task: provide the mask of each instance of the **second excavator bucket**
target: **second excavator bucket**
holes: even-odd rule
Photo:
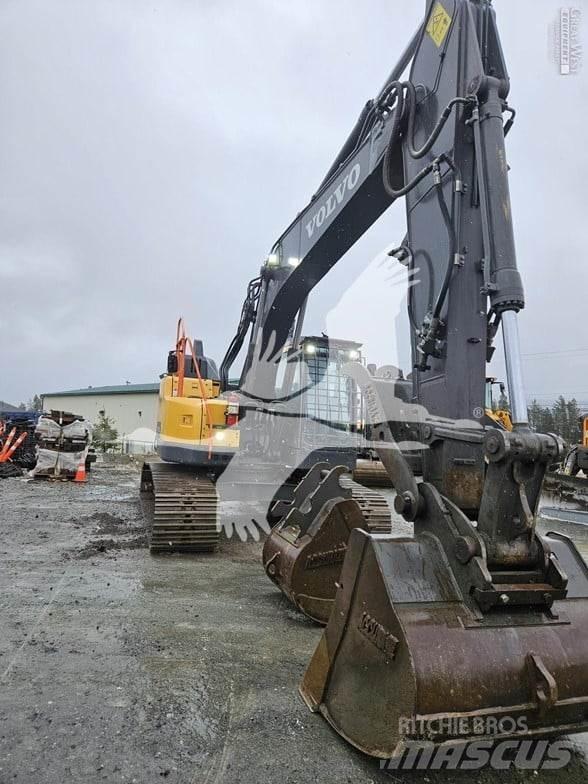
[[[566,599],[554,601],[550,609],[504,604],[487,613],[475,612],[454,578],[438,539],[428,535],[406,538],[375,535],[356,528],[352,531],[331,617],[301,684],[301,695],[312,710],[319,711],[342,736],[365,753],[387,759],[400,756],[412,743],[426,740],[436,744],[565,734],[588,728],[588,570],[572,542],[553,533],[544,540],[569,580]],[[518,586],[523,592],[540,586]]]
[[[263,563],[267,574],[297,608],[318,623],[325,624],[331,612],[338,579],[351,531],[358,525],[371,530],[390,531],[390,511],[384,498],[346,479],[347,469],[341,465],[331,469],[327,464],[320,463],[315,465],[297,487],[292,502],[277,502],[275,510],[285,516],[272,530],[265,543],[263,551]]]
[[[358,525],[366,525],[357,501],[336,499],[323,507],[313,526],[300,536],[295,528],[287,525],[272,532],[265,543],[263,557],[266,572],[288,597],[296,607],[309,617],[319,623],[326,624],[332,608],[335,591],[351,530]]]

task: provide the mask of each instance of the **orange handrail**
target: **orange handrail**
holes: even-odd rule
[[[207,426],[210,432],[208,438],[208,459],[210,459],[212,454],[212,419],[207,401],[208,397],[204,383],[201,374],[199,364],[195,355],[192,340],[186,336],[184,320],[180,317],[177,324],[176,343],[176,354],[178,365],[177,397],[182,397],[184,392],[185,368],[186,346],[188,347],[197,376],[205,413]],[[173,394],[173,385],[172,387],[172,396]]]
[[[178,373],[177,396],[183,396],[183,392],[185,372],[185,352],[186,338],[183,318],[180,317],[177,324],[176,345],[176,356],[178,364]]]
[[[213,429],[212,418],[210,414],[210,410],[208,404],[208,398],[201,374],[199,364],[195,356],[194,351],[193,344],[190,338],[186,338],[187,344],[190,349],[193,364],[198,378],[201,395],[206,416],[207,424],[209,430],[208,443],[208,459],[210,459],[212,454],[212,435]]]

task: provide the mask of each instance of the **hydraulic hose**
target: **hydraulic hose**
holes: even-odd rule
[[[433,147],[445,125],[454,107],[458,105],[470,105],[474,99],[458,97],[452,99],[440,116],[431,134],[420,149],[414,148],[414,127],[417,103],[416,89],[411,82],[392,82],[382,100],[386,105],[396,99],[392,129],[383,164],[383,183],[387,194],[393,198],[399,198],[407,194],[432,172],[436,162],[432,162],[425,167],[408,183],[399,189],[395,189],[392,183],[391,172],[391,160],[394,149],[399,139],[401,126],[405,113],[408,115],[407,142],[407,148],[411,157],[417,160],[425,156]]]
[[[433,311],[433,319],[439,319],[446,298],[453,272],[455,257],[457,250],[457,239],[455,230],[443,193],[443,184],[441,178],[436,187],[437,197],[442,216],[447,230],[449,241],[449,256],[446,271],[442,285],[437,297]]]
[[[420,24],[417,29],[375,100],[370,100],[364,107],[357,122],[333,163],[317,189],[317,193],[322,190],[349,158],[361,145],[371,130],[378,115],[375,107],[381,105],[382,97],[389,92],[390,85],[397,81],[403,74],[415,53],[424,31],[424,24]]]
[[[414,129],[417,105],[416,87],[410,82],[406,82],[403,86],[407,89],[408,118],[407,145],[410,155],[415,159],[419,159],[423,157],[430,151],[440,135],[454,108],[459,105],[468,105],[472,103],[472,98],[457,97],[451,100],[440,116],[433,130],[428,138],[420,149],[414,148]]]
[[[221,363],[220,372],[221,389],[224,391],[228,388],[228,377],[229,371],[242,346],[247,333],[256,316],[256,310],[261,288],[261,278],[257,277],[250,281],[248,285],[246,297],[243,305],[237,330]]]
[[[421,170],[410,182],[399,189],[395,189],[392,183],[390,173],[390,160],[393,150],[392,146],[389,146],[386,151],[383,164],[383,182],[386,193],[391,197],[396,199],[406,195],[412,190],[433,171],[434,163],[431,163]]]
[[[391,159],[400,136],[400,129],[406,105],[403,87],[402,83],[396,82],[389,86],[391,87],[386,96],[387,101],[391,101],[395,98],[396,102],[390,139],[385,152],[383,163],[383,183],[386,193],[391,197],[396,199],[406,195],[424,179],[430,174],[434,167],[434,162],[432,162],[425,167],[408,183],[399,189],[395,188],[392,182],[391,171]]]
[[[401,253],[405,254],[409,276],[409,281],[407,299],[407,305],[409,320],[414,331],[418,333],[419,327],[414,311],[414,291],[415,283],[413,279],[415,268],[415,264],[414,253],[411,247],[407,244],[406,238],[402,245],[389,252],[389,256],[396,257],[402,264],[403,262],[399,255]],[[435,278],[434,269],[428,254],[424,254],[428,266],[429,280],[427,304],[427,311],[432,311],[433,305],[433,293],[435,286]]]
[[[330,181],[339,169],[349,157],[358,147],[365,137],[368,125],[375,116],[374,109],[374,103],[371,99],[365,105],[352,131],[317,189],[317,194]]]
[[[392,184],[392,156],[400,137],[400,130],[406,112],[407,118],[406,147],[410,156],[417,161],[430,152],[438,139],[454,108],[459,105],[469,105],[476,99],[469,97],[457,97],[451,100],[438,119],[433,130],[421,147],[417,149],[414,144],[415,121],[417,105],[417,95],[415,86],[411,83],[392,82],[382,100],[394,111],[390,137],[384,157],[383,166],[383,183],[386,193],[393,198],[398,198],[407,194],[433,171],[435,175],[435,187],[440,210],[449,240],[449,256],[443,281],[433,306],[431,295],[428,304],[432,306],[431,319],[433,324],[438,322],[446,299],[452,277],[457,249],[457,238],[455,228],[447,204],[443,195],[443,182],[439,168],[440,162],[445,161],[452,169],[455,178],[455,167],[445,153],[436,158],[426,166],[408,183],[398,189]],[[411,325],[417,332],[417,326],[411,294],[409,291],[408,309]],[[409,253],[409,269],[415,265],[412,250],[407,249]]]

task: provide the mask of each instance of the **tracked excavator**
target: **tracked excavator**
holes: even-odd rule
[[[321,586],[312,580],[315,570],[329,567],[332,596],[326,628],[304,676],[300,691],[310,710],[319,712],[343,738],[365,753],[384,759],[399,755],[411,742],[425,739],[437,745],[520,737],[559,736],[588,728],[588,570],[573,542],[559,533],[538,534],[535,521],[546,467],[562,458],[564,445],[555,435],[536,433],[529,428],[518,335],[518,316],[526,303],[515,252],[505,141],[516,114],[508,102],[510,83],[491,0],[428,0],[423,22],[375,99],[370,100],[312,200],[278,240],[270,255],[282,277],[271,282],[266,295],[273,303],[252,345],[257,367],[242,386],[251,400],[265,401],[273,392],[278,352],[286,341],[290,323],[315,285],[384,211],[400,198],[405,200],[408,230],[402,259],[417,282],[408,293],[413,363],[411,398],[387,412],[377,378],[356,372],[368,396],[374,427],[381,426],[378,451],[396,489],[395,511],[413,526],[413,534],[378,535],[367,532],[359,506],[337,488],[336,465],[312,490],[301,485],[266,543],[265,565],[270,577],[309,615],[320,614]],[[485,419],[485,382],[497,335],[502,334],[513,429]],[[422,453],[423,477],[418,483],[388,423],[396,416],[416,430]],[[339,536],[312,552],[306,548],[334,518]]]
[[[182,319],[178,324],[175,347],[168,355],[167,370],[160,383],[157,431],[157,449],[160,459],[143,464],[140,487],[150,522],[150,552],[210,552],[217,549],[221,535],[259,538],[259,529],[268,530],[272,522],[271,509],[292,500],[299,481],[319,483],[323,473],[337,465],[346,493],[362,507],[365,524],[373,531],[390,531],[390,510],[384,497],[352,480],[363,429],[361,396],[351,379],[341,374],[341,367],[348,361],[362,361],[360,343],[321,336],[301,337],[303,309],[298,314],[280,354],[274,390],[267,401],[248,398],[241,390],[241,380],[229,381],[229,370],[251,326],[254,337],[272,305],[266,304],[270,284],[278,285],[284,271],[269,261],[258,278],[250,284],[237,333],[218,372],[215,362],[204,355],[202,342],[188,338]],[[241,378],[253,371],[250,358]]]

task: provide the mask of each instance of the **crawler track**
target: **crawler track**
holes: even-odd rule
[[[356,482],[366,487],[382,487],[389,488],[393,487],[392,482],[383,465],[379,460],[373,460],[361,459],[357,461],[355,470],[353,472],[353,477]]]
[[[149,517],[151,525],[149,546],[152,553],[177,552],[212,552],[218,548],[220,529],[218,522],[218,495],[213,481],[194,472],[194,468],[163,462],[148,462],[143,465],[141,480],[141,495],[151,505]],[[358,503],[364,516],[368,530],[374,533],[389,533],[391,529],[390,511],[385,499],[382,495],[346,478],[341,483],[352,488],[352,496]]]
[[[367,528],[371,533],[391,533],[391,512],[385,498],[379,493],[362,486],[354,481],[342,477],[341,482],[342,486],[347,486],[351,485],[353,498],[359,505],[366,522]]]
[[[217,513],[218,501],[214,483],[207,478],[194,473],[194,470],[180,465],[158,462],[144,463],[141,478],[141,495],[153,503],[151,519],[150,549],[152,553],[173,552],[210,552],[218,549],[219,533]]]

